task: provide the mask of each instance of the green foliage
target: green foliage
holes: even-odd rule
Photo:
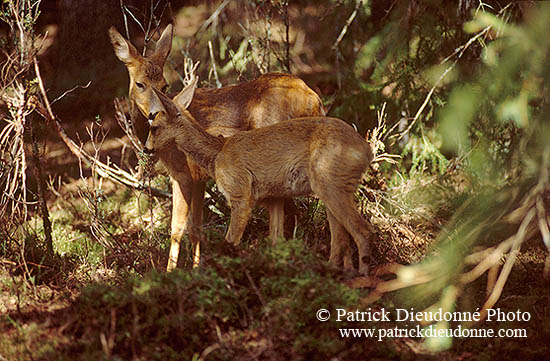
[[[122,359],[137,358],[156,360],[179,360],[184,355],[189,358],[198,357],[207,345],[219,344],[210,357],[229,360],[255,350],[263,345],[269,345],[275,355],[297,359],[325,358],[347,352],[354,341],[340,338],[336,333],[338,327],[347,327],[345,322],[321,322],[316,319],[316,311],[321,308],[351,307],[358,303],[360,294],[357,290],[351,290],[330,278],[331,271],[298,240],[272,244],[266,242],[238,257],[218,255],[207,262],[210,267],[191,272],[178,270],[169,274],[149,273],[142,278],[133,278],[116,287],[100,284],[85,287],[69,313],[81,315],[67,330],[67,335],[81,335],[71,349],[57,354],[85,360],[101,358],[105,351],[100,342],[102,334],[113,338],[111,355]]]
[[[33,322],[23,325],[16,321],[7,315],[3,315],[0,319],[0,326],[4,323],[9,324],[14,327],[14,331],[0,336],[0,352],[2,352],[2,357],[7,360],[36,360],[52,354],[57,346],[59,345],[59,341],[48,334],[48,330],[43,328],[38,323]],[[47,340],[50,342],[43,342]]]
[[[548,25],[541,15],[530,13],[528,22],[523,25],[518,25],[506,22],[503,18],[482,11],[470,22],[465,25],[465,31],[472,33],[486,29],[492,29],[499,32],[500,37],[486,45],[482,55],[483,65],[469,84],[455,87],[444,110],[439,116],[446,147],[455,151],[467,152],[472,148],[470,128],[478,131],[473,138],[474,142],[484,137],[490,140],[497,138],[510,138],[510,130],[515,136],[514,128],[525,128],[532,125],[533,119],[537,117],[537,108],[530,105],[540,102],[543,90],[542,86],[548,57],[549,43],[546,34]],[[537,7],[541,14],[545,14],[549,11],[546,4],[539,4]],[[518,144],[511,139],[508,149],[499,149],[498,152],[507,151]],[[512,127],[503,127],[511,122]],[[483,150],[489,153],[489,148]]]
[[[436,174],[443,174],[447,168],[448,161],[439,149],[440,139],[441,137],[435,131],[430,130],[427,135],[423,134],[420,137],[413,134],[409,137],[408,141],[403,150],[402,157],[406,159],[410,156],[410,165],[405,162],[401,164],[402,167],[407,166],[409,174],[412,176],[422,173],[429,172]]]
[[[37,214],[32,215],[27,221],[22,223],[16,233],[5,233],[5,237],[0,237],[0,256],[21,265],[17,268],[24,272],[27,268],[22,265],[28,263],[28,270],[38,284],[52,282],[70,283],[75,281],[80,284],[95,280],[111,280],[124,274],[136,274],[144,273],[163,257],[169,240],[170,225],[169,204],[158,202],[152,203],[150,197],[146,194],[125,189],[114,191],[110,185],[94,189],[77,185],[81,181],[74,181],[72,188],[79,187],[78,191],[69,191],[50,205],[50,216],[54,249],[57,256],[48,261],[44,240],[44,229],[41,217]],[[162,176],[153,183],[166,185]],[[23,255],[19,249],[24,249]],[[147,224],[154,224],[154,228]]]
[[[522,24],[513,24],[487,13],[479,13],[465,30],[478,32],[482,29],[492,29],[499,32],[501,37],[487,44],[484,50],[483,62],[469,81],[454,85],[448,103],[438,116],[446,148],[464,156],[466,164],[476,181],[471,195],[463,202],[438,238],[438,252],[419,265],[410,267],[411,271],[436,272],[437,277],[407,292],[407,299],[423,304],[429,302],[441,305],[447,289],[456,287],[460,289],[473,280],[461,277],[461,273],[470,268],[465,258],[476,245],[504,247],[506,241],[514,240],[512,251],[504,250],[498,257],[506,254],[505,265],[498,275],[497,285],[486,302],[487,307],[492,307],[498,299],[513,267],[517,253],[527,238],[544,239],[548,220],[544,215],[548,205],[544,200],[549,189],[548,165],[550,160],[547,90],[538,85],[550,81],[550,72],[547,65],[550,51],[550,38],[541,35],[547,31],[550,6],[546,3],[538,3],[527,16],[528,21]],[[456,292],[446,303],[446,309],[452,309],[460,293]],[[487,257],[479,262],[491,264]]]

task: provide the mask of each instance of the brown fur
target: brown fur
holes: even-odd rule
[[[188,105],[192,91],[184,89],[181,94],[175,97],[173,102],[161,92],[156,93],[164,108],[155,116],[145,148],[151,152],[161,150],[169,144],[175,143],[177,148],[202,167],[214,178],[220,191],[224,194],[231,208],[231,220],[226,239],[235,245],[239,244],[253,207],[263,200],[278,199],[313,194],[319,197],[325,204],[331,229],[331,262],[339,264],[342,253],[347,247],[348,234],[352,235],[359,252],[359,271],[367,275],[370,256],[369,241],[371,236],[370,225],[355,208],[354,195],[361,177],[373,158],[370,146],[350,125],[339,119],[326,117],[310,117],[281,122],[245,132],[240,132],[226,139],[214,136],[205,131],[189,112],[183,109]]]
[[[286,74],[271,73],[263,75],[252,81],[218,89],[197,89],[188,110],[202,127],[214,135],[230,136],[240,131],[247,130],[302,116],[325,115],[320,98],[299,78]],[[204,195],[204,182],[207,178],[207,172],[190,159],[183,161],[185,154],[179,151],[174,144],[169,144],[159,153],[159,157],[171,175],[173,188],[173,204],[171,230],[171,246],[167,270],[176,268],[179,253],[180,241],[184,233],[188,230],[195,254],[198,255],[198,247],[201,237],[202,208]],[[125,63],[130,77],[129,94],[132,106],[132,114],[138,135],[143,142],[148,131],[146,119],[150,113],[158,111],[160,104],[154,95],[153,89],[163,90],[167,83],[162,74],[162,69],[171,46],[172,28],[169,24],[162,34],[154,53],[147,57],[141,56],[133,45],[113,28],[109,30],[112,44],[119,59]],[[272,200],[268,205],[270,212],[270,237],[275,238],[282,235],[282,204],[282,200]],[[137,83],[142,84],[144,89],[138,88]],[[194,263],[198,263],[198,258],[194,258]],[[142,115],[136,114],[138,108]],[[285,204],[293,207],[292,203]]]

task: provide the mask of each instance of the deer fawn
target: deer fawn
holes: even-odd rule
[[[369,242],[372,233],[370,225],[360,214],[354,205],[354,195],[360,180],[373,158],[371,147],[350,125],[339,119],[326,117],[309,117],[291,121],[285,121],[246,132],[241,132],[227,138],[217,137],[204,130],[191,113],[186,110],[192,99],[197,81],[197,77],[172,101],[154,88],[154,101],[158,110],[149,113],[150,131],[144,151],[151,153],[160,151],[174,144],[191,159],[205,169],[216,182],[219,189],[226,198],[231,208],[231,221],[225,239],[235,245],[239,244],[253,208],[259,201],[314,194],[324,202],[331,231],[331,262],[337,264],[348,247],[347,240],[349,233],[353,238],[359,251],[359,271],[367,275],[370,257]]]
[[[320,97],[299,78],[288,74],[269,73],[261,76],[255,80],[237,85],[215,89],[196,89],[193,99],[187,109],[201,126],[209,133],[214,135],[230,136],[238,132],[261,127],[294,118],[306,116],[319,116],[325,114]],[[177,266],[181,238],[188,230],[194,255],[193,264],[198,265],[200,253],[201,227],[205,182],[208,173],[184,154],[173,144],[166,144],[165,148],[158,152],[159,158],[168,170],[172,179],[173,201],[171,228],[171,244],[167,268],[169,272]],[[154,95],[153,89],[165,90],[167,83],[163,75],[163,67],[171,48],[172,38],[172,26],[168,25],[157,42],[155,51],[150,56],[141,56],[135,47],[111,26],[109,32],[110,38],[118,58],[126,65],[130,78],[129,93],[132,116],[139,137],[144,140],[148,130],[145,118],[152,112],[158,111],[157,105],[149,101]],[[270,214],[270,238],[282,237],[283,221],[283,202],[280,198],[267,201]],[[138,115],[137,108],[144,116]],[[293,203],[284,203],[292,207]]]

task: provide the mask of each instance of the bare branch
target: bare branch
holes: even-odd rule
[[[135,128],[131,120],[127,118],[119,99],[114,99],[115,114],[115,118],[120,127],[124,132],[130,141],[135,151],[139,152],[143,151],[143,145],[137,136],[135,130]]]
[[[218,7],[211,15],[201,26],[195,33],[195,35],[205,30],[219,15],[228,4],[230,0],[224,0]]]
[[[333,51],[336,51],[339,45],[346,34],[350,25],[351,25],[357,14],[359,9],[362,5],[362,1],[358,1],[354,10],[347,20],[332,47]]]
[[[92,81],[90,81],[85,85],[77,85],[70,89],[64,92],[59,96],[52,101],[51,100],[51,104],[53,104],[67,95],[72,92],[73,92],[78,89],[86,89],[91,85]]]
[[[42,101],[45,105],[46,110],[42,107],[40,102],[36,101],[36,109],[40,115],[53,125],[56,131],[69,149],[78,159],[91,168],[95,169],[100,176],[109,178],[117,183],[139,190],[146,189],[145,185],[140,182],[132,175],[116,166],[103,163],[87,153],[71,139],[70,139],[61,126],[59,121],[51,110],[51,106],[47,97],[36,58],[35,60],[35,69],[42,97]],[[159,189],[151,188],[152,195],[163,197],[171,197],[171,195]]]
[[[209,54],[211,59],[211,66],[212,66],[211,70],[213,73],[217,88],[220,88],[222,85],[219,79],[216,67],[216,64],[213,52],[211,40],[208,43],[209,50]]]

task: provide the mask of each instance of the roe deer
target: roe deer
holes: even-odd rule
[[[237,85],[215,89],[198,88],[187,110],[206,131],[214,135],[230,136],[237,132],[257,128],[293,118],[308,116],[320,116],[326,114],[319,96],[297,77],[285,74],[271,73],[260,76],[255,80]],[[171,228],[171,244],[167,268],[169,272],[177,266],[181,238],[188,230],[194,256],[193,265],[198,264],[202,234],[201,228],[205,181],[208,173],[199,167],[192,159],[185,160],[185,154],[179,151],[174,144],[167,144],[163,150],[158,152],[160,160],[166,166],[172,179],[173,201]],[[129,93],[132,116],[139,138],[144,142],[148,129],[146,118],[149,114],[158,110],[159,103],[151,102],[154,88],[164,90],[167,84],[162,72],[165,61],[170,51],[172,39],[172,26],[168,25],[157,42],[156,49],[150,56],[141,56],[135,47],[111,26],[109,32],[110,38],[118,58],[126,65],[130,78]],[[282,199],[272,199],[268,205],[270,216],[270,238],[282,237],[283,221]],[[284,204],[293,207],[293,202]]]
[[[331,231],[331,262],[336,265],[348,247],[347,240],[349,233],[353,238],[359,251],[359,272],[367,275],[370,258],[369,239],[372,234],[370,224],[360,215],[354,203],[354,195],[360,180],[373,158],[371,147],[350,125],[339,119],[326,117],[310,117],[281,122],[245,132],[240,132],[227,138],[217,137],[205,131],[186,108],[191,101],[197,78],[171,101],[167,96],[154,89],[155,94],[161,105],[161,110],[151,114],[149,136],[144,150],[149,153],[158,152],[175,143],[177,148],[202,167],[214,178],[219,189],[228,201],[231,211],[231,221],[225,239],[235,245],[239,244],[253,207],[262,200],[314,194],[324,202]]]

